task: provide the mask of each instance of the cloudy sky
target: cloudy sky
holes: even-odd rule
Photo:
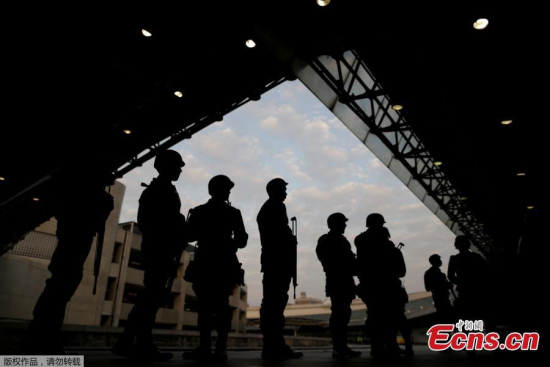
[[[229,176],[235,183],[230,199],[233,206],[241,210],[249,237],[248,246],[237,253],[246,271],[246,282],[249,288],[249,305],[260,305],[262,296],[259,234],[255,218],[266,198],[265,185],[271,178],[282,177],[288,182],[286,204],[289,217],[298,217],[299,260],[297,293],[306,291],[309,296],[324,300],[324,274],[315,253],[317,239],[328,231],[325,220],[332,212],[343,212],[349,219],[345,235],[352,244],[354,237],[365,230],[365,219],[368,214],[378,212],[384,215],[394,243],[405,243],[403,251],[408,270],[404,283],[409,293],[423,291],[423,273],[429,266],[428,257],[434,253],[441,254],[444,263],[442,269],[446,271],[448,257],[455,252],[453,245],[454,235],[340,122],[299,81],[287,82],[265,94],[260,101],[249,103],[225,117],[222,122],[216,123],[172,148],[180,152],[187,163],[176,186],[182,201],[182,213],[187,214],[188,209],[206,202],[209,198],[207,184],[211,177],[221,173]],[[129,173],[121,181],[127,186],[120,221],[136,221],[139,196],[142,191],[141,182],[150,182],[157,174],[151,161]]]

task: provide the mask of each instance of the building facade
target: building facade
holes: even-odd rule
[[[121,327],[125,325],[128,315],[136,300],[137,295],[143,288],[143,272],[141,264],[141,234],[135,222],[118,224],[125,188],[123,184],[117,182],[111,188],[115,206],[107,221],[96,295],[93,295],[94,276],[93,272],[96,244],[95,238],[92,248],[84,266],[84,274],[81,284],[68,304],[64,324]],[[31,232],[0,259],[0,320],[27,321],[32,319],[32,312],[50,274],[47,268],[57,245],[56,229],[57,221],[53,218]],[[173,330],[193,330],[197,328],[196,297],[191,284],[182,279],[187,266],[194,255],[194,247],[190,245],[182,256],[176,279],[173,284],[172,291],[157,315],[155,328]],[[246,332],[247,287],[235,287],[230,300],[230,305],[233,311],[232,322],[232,332]]]

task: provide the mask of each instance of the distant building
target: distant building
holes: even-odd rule
[[[321,300],[309,297],[307,297],[306,292],[302,292],[301,291],[300,296],[295,302],[295,305],[315,304],[321,304],[324,302]]]
[[[288,304],[284,312],[285,320],[285,329],[287,334],[315,336],[329,336],[328,326],[331,313],[331,304],[328,298],[324,301],[318,299],[307,297],[306,293],[302,292],[300,298],[296,299],[295,304]],[[430,292],[420,292],[409,294],[409,301],[405,306],[405,314],[413,325],[422,324],[434,314],[435,310]],[[361,334],[367,317],[367,307],[359,298],[355,298],[351,305],[352,313],[348,327],[350,335]],[[260,306],[252,306],[247,309],[248,327],[249,332],[260,332],[259,325],[260,313],[259,315]]]
[[[96,295],[92,294],[94,279],[93,272],[96,244],[95,240],[84,266],[84,276],[78,289],[68,304],[64,324],[124,327],[129,312],[134,304],[138,293],[143,289],[143,272],[141,264],[141,242],[142,236],[135,222],[118,224],[125,187],[117,181],[110,191],[115,199],[115,207],[107,221],[101,265]],[[31,320],[34,306],[43,289],[50,274],[47,268],[57,244],[56,230],[58,222],[53,218],[31,232],[0,259],[0,320]],[[192,285],[182,279],[185,270],[193,256],[194,247],[190,245],[183,254],[176,279],[169,297],[157,315],[155,328],[178,330],[192,330],[197,328],[196,297],[192,289]],[[246,332],[247,287],[235,287],[230,300],[230,305],[233,311],[232,324],[232,332]]]

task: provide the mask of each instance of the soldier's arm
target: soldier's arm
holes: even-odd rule
[[[395,249],[397,256],[398,261],[397,262],[397,269],[396,267],[398,277],[401,278],[405,276],[406,274],[406,266],[403,255],[401,251],[395,248]]]
[[[245,229],[244,222],[240,210],[235,210],[234,234],[234,242],[237,248],[241,249],[246,247],[248,239],[248,235]]]
[[[316,252],[317,256],[323,267],[323,269],[326,273],[325,262],[325,253],[324,238],[325,237],[321,236],[318,241],[317,247],[316,248]]]
[[[424,283],[426,291],[432,292],[431,291],[432,287],[431,284],[428,270],[424,275]]]
[[[357,250],[361,244],[362,237],[362,233],[358,235],[357,235],[354,240],[354,244]]]
[[[150,226],[151,218],[150,219],[151,214],[151,210],[150,205],[148,198],[148,192],[144,191],[141,196],[139,200],[138,213],[137,217],[137,221],[139,228],[142,232],[147,232]]]
[[[455,256],[451,256],[449,260],[448,268],[448,272],[447,273],[449,281],[453,284],[457,284],[458,280],[456,275],[456,271]]]

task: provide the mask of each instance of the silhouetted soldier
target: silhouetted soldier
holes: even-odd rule
[[[288,301],[288,291],[293,273],[294,262],[297,240],[288,224],[288,219],[284,202],[287,196],[286,189],[287,183],[278,177],[268,183],[266,187],[269,198],[262,207],[257,217],[262,248],[261,261],[263,276],[263,298],[260,313],[260,326],[264,336],[262,358],[267,359],[293,359],[302,357],[304,353],[292,351],[285,343],[283,333],[285,321],[284,310]]]
[[[83,267],[91,248],[94,236],[99,232],[103,232],[106,220],[113,208],[113,197],[105,191],[105,186],[112,185],[114,180],[105,168],[99,166],[97,161],[87,162],[84,158],[75,169],[63,170],[54,179],[56,199],[55,216],[57,220],[57,232],[58,243],[48,268],[52,276],[46,281],[46,285],[35,306],[33,313],[34,317],[22,342],[20,350],[22,354],[60,355],[65,354],[60,337],[67,304],[75,293],[83,277]]]
[[[458,317],[464,320],[484,320],[486,316],[486,295],[487,289],[486,284],[489,273],[487,263],[480,254],[469,251],[471,244],[467,237],[463,235],[458,235],[455,240],[455,248],[459,250],[459,254],[450,256],[448,267],[448,275],[450,282],[457,285],[458,298],[455,302],[456,312]]]
[[[329,233],[324,235],[319,238],[316,250],[317,256],[322,264],[326,277],[326,295],[331,298],[331,315],[329,323],[333,344],[333,358],[359,357],[361,352],[351,350],[347,344],[347,328],[352,313],[351,304],[355,297],[356,287],[355,282],[353,278],[356,273],[357,267],[355,255],[351,250],[351,246],[347,239],[343,235],[345,231],[347,219],[342,213],[333,213],[328,217],[327,222],[329,229]]]
[[[442,265],[441,257],[436,254],[429,256],[429,261],[432,267],[425,272],[424,279],[425,289],[430,292],[431,292],[435,307],[437,311],[438,323],[454,323],[453,308],[449,298],[449,292],[452,286],[448,281],[445,274],[439,269]]]
[[[359,268],[359,294],[367,306],[368,317],[367,324],[371,333],[371,356],[395,356],[399,351],[396,338],[399,318],[402,313],[401,288],[400,278],[406,275],[406,268],[402,254],[389,239],[389,231],[383,226],[385,221],[382,215],[374,213],[368,216],[366,221],[367,231],[362,233],[355,238],[355,245],[357,249],[357,257]]]
[[[246,247],[248,238],[240,211],[229,204],[229,196],[234,184],[227,176],[219,175],[214,177],[209,181],[208,188],[211,198],[207,203],[193,209],[189,219],[189,231],[190,241],[198,241],[193,265],[195,270],[193,288],[196,294],[198,303],[198,325],[200,333],[200,346],[192,351],[183,353],[183,358],[205,360],[211,356],[211,335],[212,325],[216,329],[218,336],[213,358],[218,361],[223,361],[227,360],[226,344],[231,326],[231,310],[229,306],[229,298],[236,285],[244,285],[244,275],[237,257],[237,250]]]
[[[143,192],[139,200],[138,225],[142,235],[141,252],[143,260],[144,274],[144,290],[139,295],[136,303],[128,316],[128,322],[123,334],[114,347],[112,352],[118,355],[150,361],[164,361],[172,358],[172,353],[162,352],[153,344],[152,331],[157,313],[170,291],[168,286],[177,269],[182,251],[187,246],[185,218],[181,213],[181,202],[177,190],[171,181],[177,181],[185,164],[177,151],[167,150],[159,153],[155,159],[154,166],[160,175],[153,180]]]

